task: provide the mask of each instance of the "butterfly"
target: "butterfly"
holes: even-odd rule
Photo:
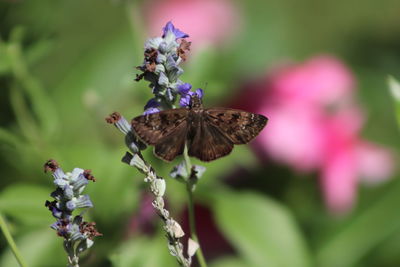
[[[265,116],[231,108],[212,108],[204,109],[200,98],[193,96],[190,101],[191,103],[188,108],[169,109],[155,113],[139,116],[133,119],[131,124],[135,134],[146,144],[154,146],[154,154],[158,157],[168,162],[173,160],[177,156],[183,154],[185,145],[187,145],[189,156],[196,157],[202,161],[209,162],[229,154],[235,145],[247,143],[257,136],[266,125],[268,120]]]

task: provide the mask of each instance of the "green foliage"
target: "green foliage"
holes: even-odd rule
[[[214,210],[218,224],[221,230],[246,261],[248,266],[265,266],[266,262],[270,266],[292,266],[305,267],[310,266],[310,258],[306,243],[300,230],[289,210],[275,201],[266,197],[252,193],[241,193],[219,192],[216,198]],[[290,257],[287,256],[290,251]]]
[[[66,266],[66,261],[62,247],[62,242],[53,231],[51,231],[47,228],[41,228],[25,234],[20,237],[16,240],[17,245],[29,267],[57,267]],[[11,252],[8,249],[4,251],[0,260],[0,266],[18,267],[19,266]]]
[[[131,240],[127,242],[121,244],[110,256],[111,261],[113,267],[120,267],[141,266],[146,267],[159,266],[163,266],[167,267],[172,266],[176,266],[176,260],[171,256],[166,248],[166,241],[162,235],[157,238],[151,239],[138,237]]]
[[[354,266],[374,248],[381,244],[395,233],[400,231],[400,215],[397,211],[397,207],[400,200],[400,182],[396,179],[391,188],[379,197],[364,210],[357,212],[333,232],[331,236],[325,240],[316,252],[317,264],[319,266],[335,267],[340,266]]]
[[[49,225],[54,220],[49,216],[49,211],[44,208],[44,202],[48,197],[50,188],[36,185],[20,184],[13,184],[4,189],[0,194],[0,212],[17,220],[19,223],[31,226]]]
[[[238,258],[234,257],[225,257],[223,258],[222,258],[212,262],[211,267],[237,267],[248,266],[248,264]]]

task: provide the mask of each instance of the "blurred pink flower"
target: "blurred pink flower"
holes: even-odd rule
[[[303,64],[291,66],[278,70],[272,79],[272,87],[279,96],[286,101],[289,99],[302,104],[321,105],[326,105],[334,103],[350,97],[354,88],[354,80],[352,75],[343,63],[332,57],[328,56],[320,56],[311,59]]]
[[[321,171],[321,185],[326,204],[331,211],[335,213],[343,213],[351,209],[356,198],[357,181],[360,177],[357,161],[356,147],[358,146],[359,138],[358,134],[362,124],[363,116],[358,108],[352,106],[352,109],[344,110],[339,111],[335,114],[326,118],[324,122],[324,138],[325,144],[323,150],[323,161],[320,167]]]
[[[295,105],[281,103],[283,105],[277,104],[275,105],[271,104],[263,107],[256,112],[260,113],[269,117],[269,121],[267,127],[255,141],[256,146],[268,152],[271,157],[277,161],[288,164],[297,170],[306,171],[317,168],[321,163],[324,142],[320,115],[314,110],[302,105]]]
[[[351,209],[356,199],[357,184],[361,179],[370,183],[381,181],[389,177],[393,169],[393,159],[391,153],[386,149],[362,140],[359,135],[364,120],[364,116],[359,106],[354,102],[353,95],[355,84],[352,74],[343,63],[333,57],[325,56],[320,56],[311,59],[302,64],[283,67],[272,72],[259,82],[253,83],[244,89],[243,95],[238,98],[240,102],[236,107],[263,114],[270,118],[269,123],[266,128],[254,142],[255,148],[277,161],[288,165],[299,171],[307,171],[318,170],[321,175],[321,185],[326,204],[330,211],[337,213],[345,213]]]
[[[166,22],[171,21],[179,28],[190,35],[190,40],[195,49],[198,45],[210,44],[215,45],[229,40],[237,33],[240,26],[240,17],[238,11],[233,1],[229,0],[152,0],[146,2],[144,6],[145,16],[148,19],[146,25],[149,25],[149,31],[151,35],[160,35],[160,29],[164,26]]]

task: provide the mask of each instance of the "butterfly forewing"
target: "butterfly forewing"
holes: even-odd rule
[[[215,127],[222,133],[234,144],[245,144],[249,142],[258,135],[265,126],[268,120],[265,116],[244,111],[240,110],[225,108],[211,108],[209,109],[205,109],[204,115],[206,122],[207,122]]]
[[[177,156],[183,153],[187,137],[188,128],[186,120],[181,123],[168,135],[159,140],[155,146],[154,152],[158,157],[167,161],[171,161]]]
[[[132,120],[132,126],[135,132],[143,141],[149,145],[155,145],[161,140],[165,137],[171,134],[184,122],[186,126],[186,122],[188,115],[189,110],[184,108],[178,109],[172,109],[163,111],[156,113],[146,115],[138,116]],[[184,127],[187,128],[187,126]]]
[[[197,129],[191,129],[191,131],[195,130],[196,131],[194,135],[193,140],[190,145],[189,152],[189,156],[193,156],[203,161],[211,161],[229,154],[232,150],[233,146],[232,142],[228,139],[214,126],[208,123],[203,118],[199,124]]]

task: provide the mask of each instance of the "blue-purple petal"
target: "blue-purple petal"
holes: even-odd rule
[[[189,37],[189,35],[181,31],[173,25],[171,21],[169,21],[163,29],[163,33],[162,37],[164,38],[169,31],[175,34],[176,39],[181,38],[185,38]]]
[[[155,98],[151,98],[153,99],[150,99],[147,103],[144,108],[145,110],[151,108],[156,108],[160,106],[160,104]]]
[[[62,211],[55,207],[51,207],[51,211],[53,216],[56,218],[61,218],[62,214]]]
[[[189,93],[188,92],[191,90],[192,86],[192,85],[188,83],[184,83],[178,86],[178,91],[181,95],[185,95]]]
[[[179,102],[181,107],[188,107],[190,105],[191,99],[190,95],[188,94],[181,96],[180,100]]]
[[[143,114],[143,115],[147,115],[155,113],[160,112],[160,109],[156,108],[148,108],[150,109],[146,109]]]
[[[71,211],[74,211],[72,210],[76,209],[76,204],[75,202],[77,201],[73,200],[71,200],[66,203],[66,208]]]
[[[55,179],[62,179],[65,175],[65,174],[61,168],[58,168],[54,171],[53,176]]]
[[[203,97],[204,93],[204,91],[200,88],[198,88],[198,90],[197,88],[195,93],[197,94],[198,98],[202,99],[201,98]]]

